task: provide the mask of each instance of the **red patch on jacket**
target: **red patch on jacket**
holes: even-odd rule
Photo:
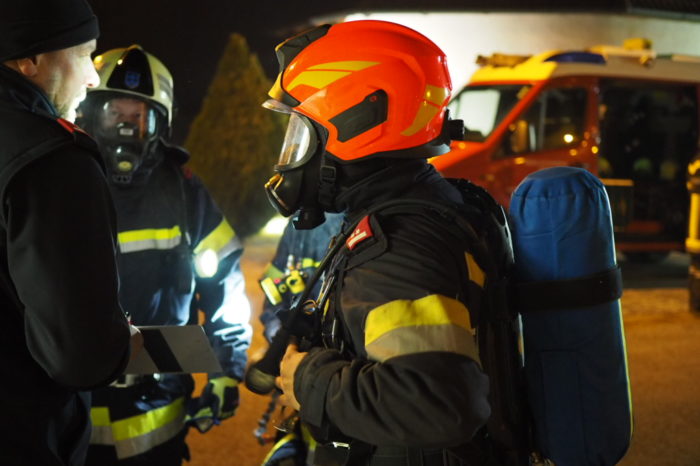
[[[191,179],[193,175],[193,174],[192,170],[188,167],[186,166],[182,166],[182,172],[186,180],[187,179]]]
[[[369,220],[369,216],[366,216],[360,221],[353,232],[347,240],[346,245],[349,250],[353,250],[356,246],[367,239],[371,238],[373,235]]]
[[[77,131],[87,134],[83,129],[71,122],[62,118],[57,118],[56,121],[65,129],[72,134],[76,132]]]

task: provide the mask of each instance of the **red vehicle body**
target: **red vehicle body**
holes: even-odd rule
[[[543,168],[564,165],[582,167],[599,176],[606,185],[611,202],[618,250],[637,255],[683,250],[687,230],[688,194],[686,187],[687,165],[697,152],[699,115],[700,57],[671,55],[662,57],[649,49],[600,46],[584,51],[552,51],[534,56],[495,55],[487,58],[479,57],[480,68],[450,103],[451,117],[464,120],[467,131],[466,140],[454,142],[450,153],[430,160],[445,176],[465,178],[483,186],[506,208],[513,190],[527,174]]]

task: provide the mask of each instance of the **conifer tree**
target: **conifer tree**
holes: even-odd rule
[[[191,126],[185,145],[191,154],[190,165],[195,173],[202,179],[237,234],[243,237],[256,233],[275,214],[265,195],[263,186],[271,174],[271,170],[276,161],[284,134],[284,116],[262,108],[261,103],[266,99],[271,83],[265,76],[257,56],[251,53],[244,37],[234,33],[230,37],[200,111]]]

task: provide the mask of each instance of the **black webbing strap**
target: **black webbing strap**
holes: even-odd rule
[[[622,280],[620,268],[616,267],[593,275],[573,279],[519,283],[515,285],[515,298],[514,302],[519,312],[543,311],[561,309],[568,309],[594,306],[619,299],[622,294]]]

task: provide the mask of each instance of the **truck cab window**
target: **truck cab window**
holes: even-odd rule
[[[599,169],[605,167],[605,173],[600,173],[602,177],[669,182],[674,181],[683,183],[687,166],[695,151],[698,138],[697,125],[698,112],[696,90],[695,86],[629,80],[605,80],[601,82],[600,123],[600,160],[604,161],[604,167],[599,162]]]
[[[575,147],[579,144],[583,137],[586,107],[587,90],[583,88],[557,88],[544,91],[524,114],[523,118],[515,122],[511,127],[509,155]]]
[[[526,85],[501,85],[493,86],[488,85],[484,86],[475,86],[467,87],[452,100],[448,106],[452,118],[463,120],[467,129],[466,140],[478,142],[483,142],[492,132],[512,109],[527,93],[532,86]]]

